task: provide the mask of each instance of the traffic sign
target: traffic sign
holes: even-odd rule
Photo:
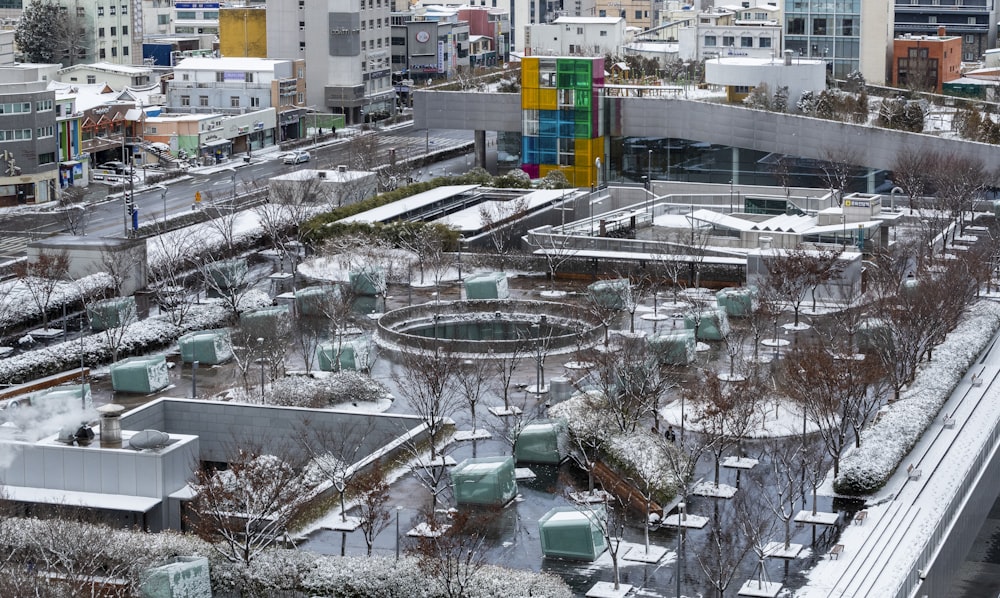
[[[200,191],[197,191],[195,194],[195,202],[197,203],[201,202],[201,195]]]

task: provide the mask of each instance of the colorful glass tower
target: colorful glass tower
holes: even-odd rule
[[[533,178],[543,177],[553,170],[562,170],[571,185],[578,187],[592,186],[598,183],[598,170],[595,164],[596,157],[604,161],[603,95],[604,79],[604,59],[599,57],[524,57],[521,62],[522,154],[522,168]]]

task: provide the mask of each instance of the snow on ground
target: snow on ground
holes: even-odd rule
[[[802,434],[803,428],[803,411],[793,402],[782,398],[775,400],[768,400],[760,409],[760,425],[750,436],[756,438],[782,437]],[[681,425],[682,400],[678,399],[661,408],[659,412],[660,417],[669,425],[679,429]],[[696,420],[696,411],[690,401],[685,401],[684,406],[684,429],[700,432],[703,428],[700,422]],[[806,417],[806,432],[811,433],[818,431],[817,425]]]

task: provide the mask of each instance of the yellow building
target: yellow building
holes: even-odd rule
[[[220,52],[223,57],[246,57],[267,58],[266,10],[262,7],[245,7],[225,8],[219,7],[219,26]]]

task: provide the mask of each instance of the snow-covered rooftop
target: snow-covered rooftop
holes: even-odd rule
[[[221,57],[217,58],[207,57],[189,57],[180,61],[175,68],[176,71],[188,70],[199,71],[272,71],[276,65],[288,62],[287,60],[238,57]]]
[[[429,206],[435,203],[475,189],[480,185],[451,185],[438,187],[413,196],[402,199],[340,220],[341,223],[359,222],[372,223],[389,221],[413,210]]]

